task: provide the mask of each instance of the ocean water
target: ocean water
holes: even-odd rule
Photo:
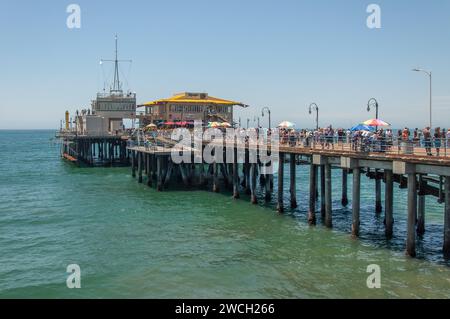
[[[54,131],[0,131],[0,298],[49,298],[276,298],[450,298],[450,266],[442,259],[443,207],[432,198],[427,198],[426,235],[417,242],[418,258],[412,259],[404,256],[406,207],[406,191],[395,188],[394,224],[394,238],[388,242],[384,237],[383,217],[374,213],[374,182],[362,175],[361,222],[361,239],[351,239],[351,202],[347,209],[340,206],[340,172],[334,169],[333,200],[334,229],[330,230],[321,225],[320,216],[316,227],[309,227],[306,222],[308,203],[308,168],[299,166],[297,192],[299,208],[280,215],[274,211],[275,203],[252,205],[247,197],[234,201],[228,193],[173,189],[160,193],[132,179],[129,168],[77,168],[59,158],[59,146],[53,142]],[[81,267],[81,289],[68,289],[66,267],[75,263]],[[367,284],[367,265],[378,264],[381,270],[381,289],[368,289]]]

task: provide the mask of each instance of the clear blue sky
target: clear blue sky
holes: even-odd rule
[[[261,107],[268,106],[272,109],[273,121],[291,120],[301,127],[313,127],[313,117],[307,113],[307,106],[315,101],[321,109],[321,125],[348,126],[375,116],[367,113],[365,107],[369,98],[376,97],[380,104],[380,117],[398,127],[405,125],[423,127],[428,121],[428,81],[425,75],[411,72],[414,67],[432,69],[434,76],[434,116],[436,125],[450,128],[450,1],[416,1],[412,0],[380,1],[343,0],[247,1],[240,0],[138,1],[71,1],[53,0],[39,1],[1,0],[0,5],[0,128],[58,128],[65,111],[89,106],[91,100],[102,87],[102,71],[98,59],[112,57],[115,32],[119,35],[120,57],[134,59],[129,82],[141,102],[169,96],[175,92],[200,91],[219,97],[238,100],[251,105],[249,109],[235,112],[244,119],[260,114]],[[366,25],[366,7],[371,3],[380,4],[382,11],[382,29],[369,30]],[[66,6],[74,2],[81,6],[81,29],[69,30],[66,26]],[[128,66],[123,65],[123,73],[128,74]]]

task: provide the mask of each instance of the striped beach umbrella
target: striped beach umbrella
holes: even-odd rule
[[[379,119],[371,119],[361,123],[368,126],[376,127],[381,126],[390,126],[390,124]]]

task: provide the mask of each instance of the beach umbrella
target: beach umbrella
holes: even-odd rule
[[[231,124],[227,122],[223,122],[222,124],[221,122],[221,126],[225,128],[227,128],[231,127]]]
[[[153,129],[157,127],[155,124],[152,123],[148,125],[144,128],[149,129]]]
[[[378,127],[379,126],[390,126],[390,124],[379,119],[371,119],[361,123],[368,126]]]
[[[217,128],[221,126],[221,124],[217,122],[209,122],[208,127],[213,128]]]
[[[359,124],[351,128],[352,133],[353,132],[358,131],[374,131],[374,128],[370,126],[362,124]]]
[[[278,126],[280,128],[282,128],[291,129],[295,127],[295,124],[291,122],[287,121],[285,121],[281,122]]]

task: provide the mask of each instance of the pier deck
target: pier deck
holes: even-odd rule
[[[341,202],[344,207],[352,203],[352,236],[359,237],[360,203],[360,181],[362,173],[375,180],[375,213],[381,214],[384,206],[385,222],[385,236],[390,239],[393,235],[394,212],[393,207],[393,184],[397,183],[408,190],[406,255],[416,256],[416,236],[424,235],[425,229],[425,196],[435,196],[440,203],[444,203],[444,236],[443,253],[445,258],[450,258],[450,156],[427,156],[426,151],[418,148],[411,154],[403,154],[397,146],[383,152],[363,152],[355,150],[351,145],[343,143],[328,149],[318,144],[310,146],[296,145],[279,145],[279,163],[289,162],[290,186],[290,208],[297,208],[296,189],[296,165],[310,165],[309,188],[309,200],[308,223],[314,226],[316,222],[316,213],[320,212],[326,226],[331,228],[333,224],[332,197],[332,181],[331,168],[342,170],[342,187]],[[157,190],[161,191],[166,188],[172,176],[176,176],[187,186],[212,187],[212,191],[217,192],[223,187],[232,190],[234,198],[239,198],[241,192],[250,195],[251,202],[255,204],[262,200],[266,201],[272,198],[274,190],[273,175],[263,171],[261,162],[252,163],[248,160],[250,151],[258,150],[256,144],[246,143],[245,148],[245,159],[238,164],[237,157],[238,146],[234,145],[234,155],[231,162],[226,160],[224,143],[223,163],[207,163],[202,160],[176,164],[171,159],[172,145],[150,147],[130,145],[127,148],[130,154],[132,177],[138,176],[138,182],[143,183],[143,172],[147,177],[147,186],[156,185]],[[277,210],[282,214],[286,208],[284,201],[284,165],[278,165]],[[258,176],[260,187],[265,194],[263,199],[258,199],[256,191]],[[353,179],[350,202],[347,193],[348,175]],[[382,199],[381,184],[385,182],[384,203]],[[320,197],[320,209],[316,207]]]

